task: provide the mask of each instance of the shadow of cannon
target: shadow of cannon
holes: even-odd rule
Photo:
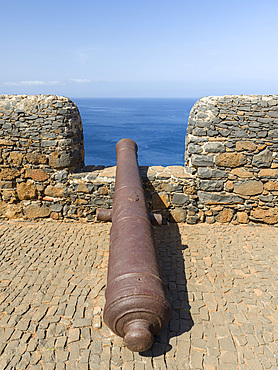
[[[188,296],[186,275],[184,265],[184,258],[183,251],[189,247],[182,244],[178,226],[177,224],[171,223],[173,224],[164,225],[160,227],[154,227],[154,236],[159,255],[159,262],[162,274],[162,278],[167,290],[167,298],[171,308],[171,317],[170,321],[155,338],[152,348],[144,352],[140,352],[141,355],[147,357],[156,357],[165,354],[170,351],[177,337],[181,336],[182,334],[190,331],[194,324],[193,320],[190,313],[190,308]]]

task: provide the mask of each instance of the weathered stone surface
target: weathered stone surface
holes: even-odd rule
[[[253,173],[243,168],[239,167],[240,168],[235,168],[231,170],[231,174],[236,176],[240,178],[249,178],[254,176]]]
[[[10,155],[10,161],[13,165],[18,166],[20,166],[22,164],[23,156],[24,156],[23,153],[19,152],[11,152]]]
[[[172,203],[175,205],[181,205],[187,203],[189,199],[188,195],[181,193],[175,193],[173,194]]]
[[[228,176],[228,172],[216,169],[210,168],[198,168],[197,176],[200,178],[204,179],[219,178],[224,178]]]
[[[25,173],[25,178],[31,178],[35,181],[46,181],[49,177],[47,173],[42,169],[27,169]]]
[[[50,166],[56,169],[59,169],[71,167],[72,163],[72,161],[70,153],[66,152],[62,152],[62,153],[55,151],[51,153],[50,161],[49,162]]]
[[[267,182],[264,185],[264,189],[268,191],[278,191],[278,181],[275,181],[271,180]]]
[[[215,218],[217,222],[224,223],[228,223],[232,220],[234,213],[234,211],[228,208],[224,208],[223,210],[219,212],[219,213]]]
[[[249,222],[249,218],[247,213],[243,211],[239,212],[237,212],[237,221],[241,224],[247,224]]]
[[[23,213],[22,206],[21,204],[9,204],[7,208],[6,207],[5,216],[6,217],[10,219],[18,219],[23,217]]]
[[[253,166],[260,167],[270,167],[273,159],[271,150],[266,149],[261,152],[261,153],[254,155],[252,163]]]
[[[199,183],[199,187],[201,190],[208,191],[221,191],[223,188],[223,180],[200,180]]]
[[[102,177],[113,178],[117,177],[116,176],[116,166],[110,166],[112,167],[108,167],[102,170]]]
[[[164,172],[157,173],[156,178],[159,180],[166,180],[171,178],[171,174],[169,172],[163,171]]]
[[[188,153],[197,154],[202,152],[202,148],[201,146],[197,144],[189,143],[187,149]]]
[[[259,173],[259,177],[265,177],[263,178],[267,177],[278,178],[278,169],[261,169]]]
[[[213,166],[213,156],[203,155],[193,154],[191,159],[192,163],[193,166],[202,167]]]
[[[185,194],[192,195],[196,193],[196,186],[193,184],[185,184],[183,188],[183,191]]]
[[[31,204],[24,209],[24,213],[25,215],[28,219],[43,218],[48,217],[50,214],[50,210],[49,208],[45,206],[41,206],[37,204]]]
[[[181,222],[185,222],[187,213],[186,210],[185,210],[181,208],[176,208],[173,210],[171,210],[171,216],[174,221],[175,222],[179,223]]]
[[[262,221],[268,224],[274,224],[278,223],[278,207],[268,208],[269,209],[264,209],[260,207],[258,207],[251,211],[251,216],[259,221]]]
[[[204,146],[205,152],[210,153],[214,153],[225,152],[225,145],[223,143],[219,142],[209,142]]]
[[[246,156],[241,153],[222,153],[224,154],[217,155],[215,159],[215,162],[216,166],[222,167],[226,167],[233,168],[241,166],[245,164],[246,162]]]
[[[199,203],[204,204],[240,204],[244,203],[244,199],[243,199],[239,197],[238,196],[215,193],[211,193],[202,191],[198,191]]]
[[[59,218],[59,214],[56,212],[51,212],[50,214],[50,218],[54,220],[58,220]]]
[[[0,168],[0,180],[13,180],[20,176],[20,171],[14,168]]]
[[[2,192],[2,200],[6,201],[10,201],[12,202],[16,200],[16,191],[13,189],[3,189]]]
[[[45,156],[47,155],[36,153],[27,153],[26,156],[27,161],[32,164],[38,165],[39,164],[47,164],[48,160],[49,159]]]
[[[67,190],[63,185],[58,185],[56,186],[50,185],[46,187],[45,191],[45,195],[55,198],[58,197],[62,197],[66,196]]]
[[[233,191],[234,187],[234,183],[231,181],[227,181],[224,185],[224,190],[229,192]]]
[[[90,191],[87,185],[83,183],[81,183],[78,185],[77,192],[86,193],[90,193]]]
[[[256,146],[254,142],[252,141],[237,141],[236,144],[236,150],[239,151],[245,151],[243,150],[250,151],[255,151],[257,147]]]
[[[32,182],[28,181],[26,182],[28,183],[20,182],[22,183],[17,183],[17,194],[19,199],[22,200],[35,199],[37,196],[37,190],[35,186]]]
[[[263,192],[263,183],[260,181],[255,181],[250,180],[252,181],[246,181],[242,183],[236,183],[234,187],[234,192],[241,195],[248,196],[260,194]]]

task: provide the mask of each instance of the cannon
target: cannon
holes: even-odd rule
[[[137,145],[132,139],[122,139],[116,144],[117,160],[116,179],[112,214],[106,213],[107,219],[113,218],[110,233],[110,240],[107,285],[105,293],[104,322],[114,333],[124,338],[125,345],[132,351],[140,352],[148,349],[152,346],[155,335],[166,325],[170,318],[170,307],[166,297],[164,285],[161,278],[154,241],[151,219],[147,209],[144,191],[142,185],[137,160]]]

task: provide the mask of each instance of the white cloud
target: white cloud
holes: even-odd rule
[[[60,81],[50,81],[34,80],[30,80],[32,81],[28,81],[10,82],[3,82],[3,85],[10,86],[34,86],[51,85],[56,85],[60,83]]]
[[[69,82],[80,83],[91,83],[92,81],[88,79],[78,79],[78,78],[76,79],[72,78],[74,79],[70,79]]]

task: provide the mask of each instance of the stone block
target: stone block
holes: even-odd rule
[[[217,193],[211,193],[202,191],[198,191],[198,196],[200,205],[201,204],[240,204],[244,203],[244,199],[240,197],[232,195],[221,194]]]
[[[188,143],[187,149],[188,153],[193,154],[197,154],[202,152],[202,148],[201,146],[196,144],[190,143],[189,145]]]
[[[246,181],[242,183],[236,183],[234,187],[234,192],[241,195],[245,196],[249,196],[261,194],[263,191],[263,183],[260,181],[255,181],[250,180],[252,181]]]
[[[232,220],[234,213],[234,211],[233,210],[228,208],[224,208],[222,211],[221,210],[217,216],[215,216],[216,221],[220,222],[221,223],[228,223]]]
[[[213,156],[203,155],[193,154],[191,158],[191,161],[193,166],[202,167],[213,166],[213,162],[214,158]]]
[[[237,221],[241,224],[247,224],[249,222],[249,218],[247,213],[243,211],[239,211],[241,212],[237,212]]]
[[[259,173],[259,177],[267,177],[278,178],[278,169],[261,169]]]
[[[198,183],[200,189],[206,191],[221,191],[223,188],[223,181],[221,180],[203,180],[199,181],[199,185]]]
[[[66,168],[70,166],[71,162],[70,154],[65,152],[61,153],[55,151],[53,152],[52,152],[49,163],[51,167],[57,169]]]
[[[222,153],[224,154],[217,155],[215,159],[215,162],[216,166],[223,167],[233,168],[241,166],[245,164],[246,164],[246,156],[241,153]]]
[[[207,130],[204,128],[195,127],[192,131],[192,134],[198,136],[206,136]]]
[[[43,205],[41,206],[37,204],[31,204],[24,209],[24,213],[27,218],[29,219],[44,218],[49,216],[50,214],[50,209],[47,207]]]
[[[266,149],[264,150],[258,154],[254,155],[252,162],[252,165],[256,167],[270,167],[273,159],[271,150]]]
[[[278,223],[278,207],[268,208],[269,209],[264,209],[260,207],[258,207],[251,211],[251,216],[256,220],[264,222],[268,224],[274,224]]]
[[[2,197],[3,200],[6,201],[10,201],[12,202],[16,200],[16,191],[13,189],[3,189],[1,193]]]
[[[9,204],[6,209],[5,213],[5,217],[6,217],[10,219],[18,219],[23,217],[22,209],[22,205],[20,204]]]
[[[0,180],[4,180],[5,181],[10,180],[14,180],[18,177],[20,176],[20,171],[14,168],[0,168]]]
[[[182,205],[188,202],[189,198],[188,195],[181,193],[174,193],[172,199],[172,203],[175,205]]]
[[[15,166],[19,166],[21,165],[23,160],[24,154],[20,152],[11,152],[10,154],[10,158],[9,158],[11,163]]]
[[[228,180],[224,185],[224,189],[225,191],[232,192],[234,188],[234,183],[232,181]]]
[[[205,145],[204,150],[205,148],[205,152],[210,153],[214,153],[225,152],[225,145],[223,143],[219,142],[209,142],[209,143]]]
[[[186,210],[185,210],[181,208],[176,208],[173,210],[171,210],[171,215],[170,220],[173,222],[181,223],[179,222],[185,222],[187,213]]]
[[[39,164],[47,164],[48,160],[49,159],[45,156],[47,155],[36,153],[27,153],[26,156],[27,161],[32,164],[38,165]]]
[[[35,181],[46,181],[49,177],[47,173],[42,169],[27,169],[25,172],[25,178],[31,178]]]
[[[31,181],[27,181],[25,184],[25,182],[17,183],[17,195],[20,200],[27,200],[36,199],[37,195],[37,190],[35,186]]]
[[[271,180],[267,182],[264,185],[264,189],[268,191],[278,191],[278,183],[277,181],[273,181]]]
[[[232,169],[230,173],[233,175],[234,175],[240,178],[249,178],[254,176],[253,173],[241,167],[237,168]]]
[[[245,151],[243,150],[250,151],[255,151],[257,147],[256,146],[254,142],[252,141],[237,141],[236,144],[236,150],[239,151]]]
[[[67,192],[67,188],[65,186],[61,185],[60,186],[58,185],[56,186],[50,185],[46,187],[45,191],[45,195],[49,196],[50,197],[56,198],[57,197],[62,197],[66,196]]]
[[[41,140],[41,147],[44,148],[53,147],[57,146],[57,143],[59,143],[55,140]]]
[[[204,168],[200,167],[202,168],[198,168],[197,177],[206,179],[217,178],[224,178],[228,176],[228,172],[216,169],[208,168]]]
[[[89,188],[88,188],[87,184],[82,183],[81,182],[78,186],[76,191],[78,192],[85,193],[89,194],[90,192]]]
[[[50,210],[53,212],[57,212],[57,213],[61,212],[63,207],[62,206],[61,204],[57,203],[54,204],[50,206]]]

